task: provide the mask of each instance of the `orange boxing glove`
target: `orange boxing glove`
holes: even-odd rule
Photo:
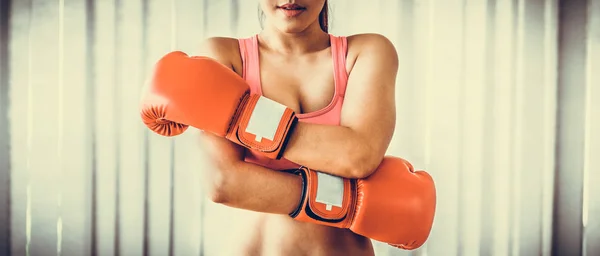
[[[424,171],[414,171],[410,163],[401,158],[386,156],[376,171],[366,179],[346,179],[314,171],[304,167],[291,171],[302,176],[304,183],[304,188],[301,201],[298,208],[289,215],[296,220],[341,228],[347,228],[360,235],[404,249],[411,250],[416,249],[423,245],[429,236],[433,223],[436,206],[436,190],[432,177]]]
[[[283,152],[290,132],[297,121],[294,111],[284,105],[259,95],[250,94],[250,88],[246,82],[232,70],[211,58],[205,57],[191,57],[181,51],[175,51],[164,56],[157,63],[141,102],[141,115],[143,121],[149,129],[163,136],[173,136],[181,134],[190,126],[222,136],[244,147],[262,152],[266,156],[273,159],[279,159]]]

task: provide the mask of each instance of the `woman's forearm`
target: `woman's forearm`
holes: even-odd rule
[[[398,56],[394,46],[390,40],[383,36],[376,34],[366,34],[359,37],[348,37],[348,48],[353,50],[356,54],[355,62],[349,72],[340,119],[340,126],[327,126],[300,122],[291,136],[283,156],[292,161],[320,171],[348,178],[360,178],[368,176],[377,168],[386,152],[394,132],[396,121],[395,88],[398,65]]]
[[[358,133],[347,127],[341,126],[322,125],[298,122],[292,133],[284,152],[282,156],[293,162],[319,171],[346,178],[361,178],[366,176],[375,169],[381,160],[384,152],[379,152],[372,147],[366,139]]]
[[[231,142],[224,138],[210,133],[200,132],[201,151],[208,162],[207,168],[202,169],[204,188],[211,200],[217,203],[237,208],[259,212],[278,214],[290,214],[299,204],[302,191],[302,180],[300,176],[274,170],[244,161],[245,151],[242,147]]]
[[[232,207],[259,212],[278,214],[289,214],[296,209],[299,204],[302,191],[302,180],[300,176],[278,171],[275,171],[255,164],[243,162],[234,162],[218,170],[211,173],[218,176],[209,178],[210,196],[214,202]]]

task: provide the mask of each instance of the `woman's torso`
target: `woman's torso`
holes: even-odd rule
[[[337,37],[330,35],[330,47],[302,57],[288,57],[265,50],[259,50],[259,40],[256,35],[249,38],[239,39],[239,46],[242,63],[242,77],[250,86],[252,93],[259,94],[284,104],[294,109],[300,122],[333,125],[339,125],[343,101],[347,82],[346,57],[347,42],[345,37]],[[284,158],[280,160],[271,160],[254,151],[246,150],[246,161],[261,165],[272,169],[279,170],[297,168],[298,165]]]
[[[263,49],[257,36],[242,39],[238,42],[240,57],[233,65],[236,72],[248,82],[252,92],[263,95],[288,106],[296,111],[301,122],[335,125],[339,125],[348,75],[356,58],[347,42],[352,39],[330,35],[330,46],[322,50],[298,57],[288,57]],[[288,216],[267,214],[258,214],[245,238],[239,245],[240,253],[244,255],[374,255],[373,248],[369,239],[357,235],[348,230],[295,221]],[[270,160],[246,149],[246,161],[277,170],[296,168],[298,165],[286,159]]]

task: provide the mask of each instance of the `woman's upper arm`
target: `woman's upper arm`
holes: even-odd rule
[[[244,149],[226,139],[203,131],[200,136],[201,144],[203,150],[216,167],[220,169],[221,167],[225,168],[236,161],[243,161],[244,157]],[[236,39],[221,37],[212,37],[206,39],[202,42],[196,55],[210,57],[235,71],[236,55],[239,60],[239,53],[237,49],[238,45]]]
[[[396,116],[395,101],[395,85],[398,68],[398,57],[395,47],[386,37],[376,34],[362,34],[349,39],[348,47],[356,47],[357,51],[356,60],[350,72],[342,111],[341,124],[350,128],[365,139],[368,152],[373,153],[374,158],[384,157],[394,132]]]
[[[235,71],[241,76],[241,72],[237,72],[237,68],[241,62],[238,40],[234,38],[222,37],[209,37],[201,42],[200,46],[196,55],[210,57],[225,65]]]

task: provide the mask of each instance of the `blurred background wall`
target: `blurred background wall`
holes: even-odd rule
[[[425,246],[411,254],[377,243],[377,255],[600,255],[600,75],[600,1],[594,0],[331,0],[331,33],[339,35],[369,32],[385,34],[397,47],[401,64],[397,84],[397,128],[388,153],[406,158],[433,174],[438,188],[438,208],[432,235]],[[235,235],[244,232],[244,223],[253,213],[217,205],[203,197],[199,172],[206,168],[192,132],[172,139],[150,134],[140,120],[137,107],[140,89],[154,61],[166,52],[176,49],[194,53],[202,39],[211,36],[246,37],[260,31],[256,1],[225,0],[1,0],[0,11],[0,255],[224,255],[227,249],[237,245]]]

